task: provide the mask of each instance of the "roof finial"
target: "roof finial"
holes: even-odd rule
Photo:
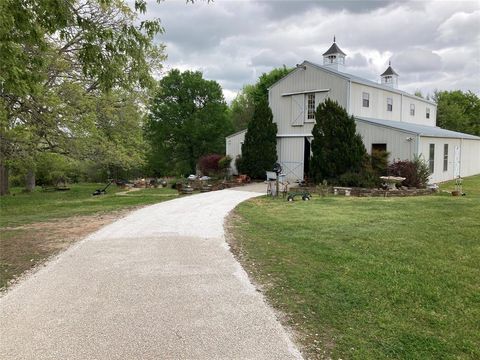
[[[333,42],[335,43],[336,42],[336,38],[334,34]]]
[[[389,60],[389,66],[391,66],[391,60]]]

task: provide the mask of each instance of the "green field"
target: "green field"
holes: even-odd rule
[[[14,188],[11,195],[0,198],[0,228],[6,226],[10,227],[34,222],[45,221],[79,215],[87,215],[154,203],[176,197],[177,191],[169,188],[147,189],[131,192],[124,196],[115,194],[124,191],[113,185],[109,187],[106,195],[92,196],[94,190],[104,188],[105,184],[73,184],[70,191],[44,192],[39,189],[32,194],[22,193],[22,189]]]
[[[309,358],[358,359],[480,359],[480,176],[464,179],[464,197],[453,197],[447,194],[420,197],[394,198],[315,197],[309,202],[297,201],[292,203],[264,198],[254,199],[239,205],[231,222],[239,257],[253,278],[262,286],[267,297],[272,304],[286,314],[287,322],[296,332]],[[453,190],[453,184],[445,184],[441,188]]]
[[[104,184],[72,184],[70,191],[54,192],[45,192],[38,190],[30,194],[24,193],[18,188],[12,190],[12,194],[0,198],[0,289],[7,287],[10,281],[43,261],[49,257],[68,247],[72,243],[112,221],[129,209],[175,198],[178,192],[169,188],[149,189],[143,189],[129,192],[123,195],[119,194],[124,191],[114,186],[108,187],[106,195],[92,196],[94,191],[105,186]]]

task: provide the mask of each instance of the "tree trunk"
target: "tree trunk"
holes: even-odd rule
[[[27,192],[33,192],[35,189],[36,180],[35,177],[35,172],[31,169],[29,169],[25,177],[26,185],[25,183]]]
[[[8,177],[9,173],[8,168],[0,158],[0,196],[6,195],[9,194],[9,188]]]

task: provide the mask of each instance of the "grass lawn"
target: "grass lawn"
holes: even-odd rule
[[[463,189],[467,196],[453,197],[447,194],[420,197],[394,198],[314,197],[311,202],[296,201],[292,203],[264,198],[253,199],[238,206],[230,222],[235,238],[233,248],[251,275],[261,286],[272,305],[286,314],[287,322],[296,332],[309,358],[358,359],[480,359],[480,176],[464,179]],[[453,184],[445,184],[441,188],[453,190]]]
[[[106,195],[96,196],[91,195],[94,190],[106,186],[103,184],[72,184],[71,190],[62,192],[47,192],[37,191],[31,194],[22,193],[20,189],[14,188],[11,195],[0,197],[0,289],[8,286],[9,281],[41,262],[50,256],[66,248],[73,242],[81,238],[123,215],[127,210],[138,206],[156,203],[177,197],[177,191],[169,188],[149,189],[143,189],[122,194],[117,194],[123,191],[114,186],[108,187]]]

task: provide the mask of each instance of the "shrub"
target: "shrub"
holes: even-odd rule
[[[404,177],[406,178],[402,183],[403,186],[412,187],[423,188],[427,185],[429,176],[429,171],[428,167],[425,162],[418,157],[415,157],[413,161],[406,160],[394,161],[388,168],[388,175],[393,176]]]
[[[198,167],[200,171],[201,171],[203,175],[211,176],[212,175],[218,174],[220,169],[219,165],[219,161],[221,160],[223,156],[219,154],[210,154],[201,157],[198,162]]]
[[[226,155],[219,160],[218,165],[218,166],[220,170],[226,170],[231,167],[232,158],[228,155]]]
[[[379,176],[377,177],[384,176],[388,173],[388,161],[389,153],[385,151],[381,150],[373,150],[370,156],[370,161],[373,171]]]
[[[371,188],[376,187],[377,183],[375,178],[375,174],[369,169],[365,169],[359,172],[347,172],[343,174],[339,177],[338,183],[342,186],[354,187]]]
[[[235,160],[235,167],[236,167],[239,174],[245,173],[244,168],[244,163],[243,159],[241,155],[238,155]]]

